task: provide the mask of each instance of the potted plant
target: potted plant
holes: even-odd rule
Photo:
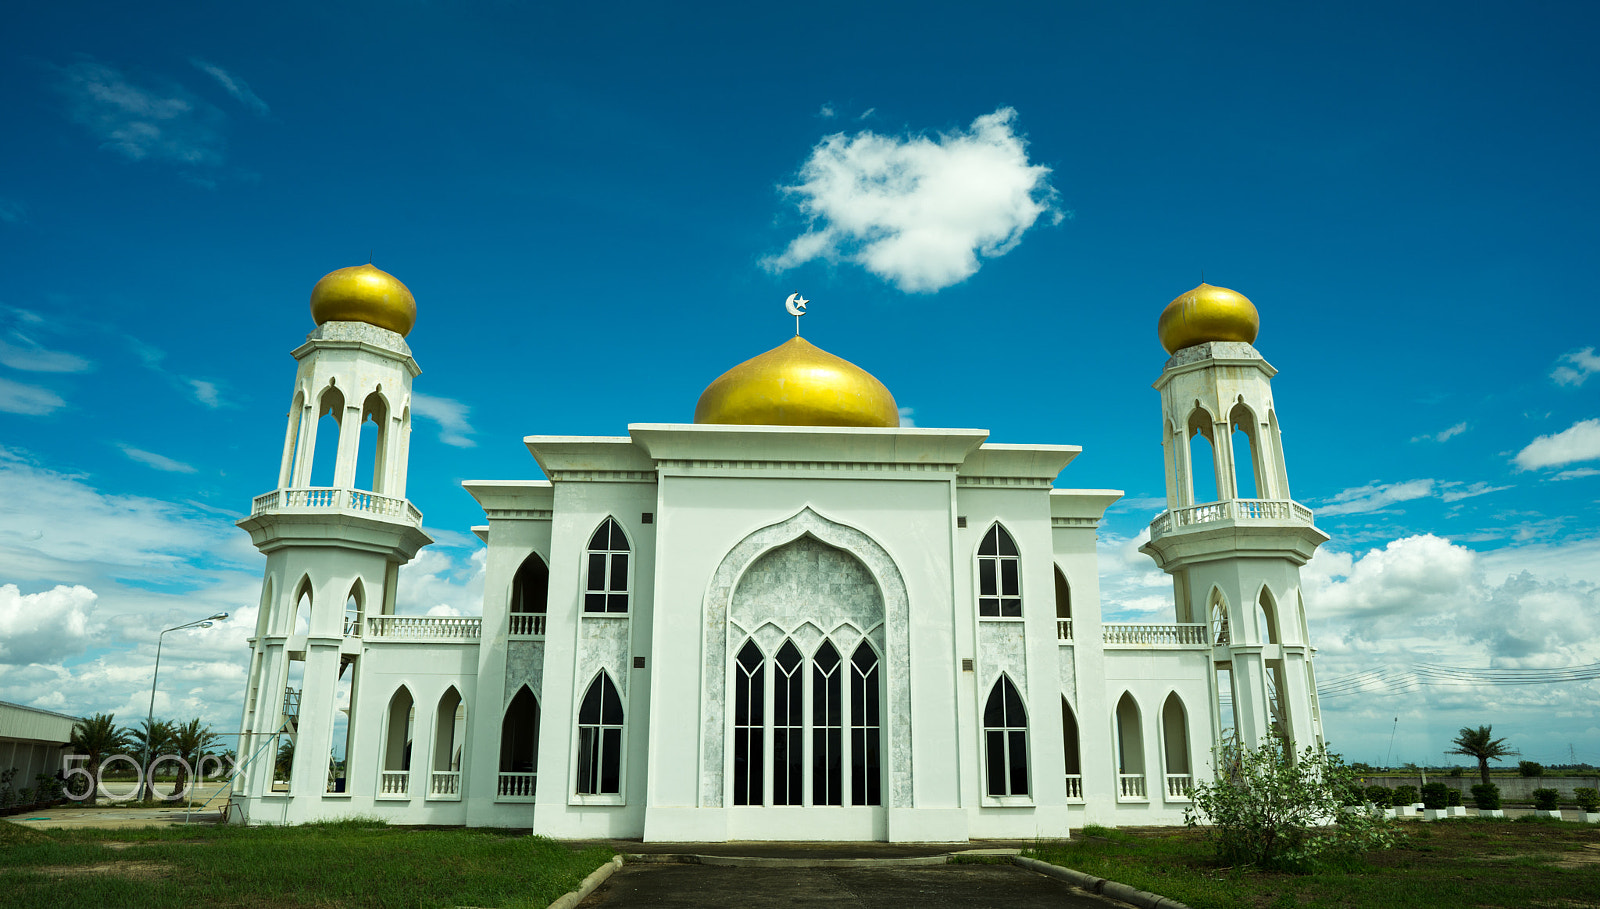
[[[1462,796],[1460,790],[1451,787],[1447,792],[1446,803],[1447,816],[1452,817],[1464,817],[1466,814],[1466,809],[1463,804]]]
[[[1584,814],[1583,820],[1589,823],[1600,823],[1600,789],[1593,787],[1578,787],[1573,790],[1574,798]]]
[[[1546,818],[1561,819],[1562,815],[1559,809],[1559,791],[1552,788],[1541,788],[1533,790],[1531,794],[1533,798],[1537,817]]]
[[[1504,812],[1501,806],[1501,800],[1498,786],[1492,783],[1472,785],[1471,789],[1479,818],[1504,818]]]
[[[1447,806],[1450,789],[1445,783],[1433,782],[1423,786],[1421,790],[1422,798],[1425,809],[1424,817],[1428,820],[1438,820],[1448,818]]]

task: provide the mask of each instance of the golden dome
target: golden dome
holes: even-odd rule
[[[1246,297],[1230,289],[1203,283],[1171,301],[1159,317],[1158,331],[1161,342],[1169,354],[1185,348],[1210,341],[1234,341],[1253,343],[1258,334],[1260,321],[1256,308]]]
[[[695,412],[694,423],[757,425],[899,427],[898,408],[889,390],[869,372],[796,336],[778,347],[735,366],[710,384],[700,397]]]
[[[416,305],[413,295],[400,280],[370,264],[339,269],[329,273],[318,281],[311,293],[310,304],[313,318],[318,325],[331,321],[349,321],[364,322],[405,335],[409,333],[416,320]]]

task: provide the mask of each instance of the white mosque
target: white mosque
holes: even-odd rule
[[[1268,364],[1254,347],[1259,315],[1242,294],[1201,283],[1161,313],[1158,333],[1171,355],[1155,383],[1163,414],[1167,502],[1143,548],[1173,579],[1174,613],[1160,625],[1102,622],[1096,555],[1097,525],[1120,491],[1056,486],[1079,446],[988,443],[986,430],[901,427],[893,396],[874,376],[798,337],[730,369],[703,391],[692,424],[630,424],[622,437],[529,436],[524,441],[545,478],[465,482],[486,513],[487,567],[482,617],[395,615],[398,569],[431,541],[406,493],[411,387],[420,370],[405,340],[417,312],[409,290],[370,264],[330,273],[311,292],[315,329],[293,353],[298,365],[278,481],[239,523],[267,559],[244,708],[240,756],[248,759],[229,806],[233,821],[276,825],[362,814],[398,823],[530,828],[552,838],[611,837],[653,841],[802,840],[965,841],[974,838],[1060,837],[1079,825],[1177,824],[1223,735],[1258,742],[1276,730],[1298,747],[1323,740],[1299,570],[1326,537],[1290,494]],[[1209,448],[1217,499],[1197,503],[1191,452]]]

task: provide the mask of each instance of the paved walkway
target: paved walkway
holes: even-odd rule
[[[599,909],[737,907],[741,909],[792,909],[862,907],[876,909],[1090,909],[1127,908],[1125,904],[1079,890],[1060,881],[1008,864],[907,865],[884,862],[865,867],[798,866],[786,868],[664,864],[627,864],[580,904],[580,909]]]

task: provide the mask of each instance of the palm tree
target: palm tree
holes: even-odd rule
[[[114,720],[114,714],[104,713],[76,721],[70,735],[69,743],[75,755],[86,757],[85,767],[91,780],[89,797],[92,801],[95,793],[91,790],[97,787],[100,767],[104,760],[127,749],[128,743],[126,731],[117,727]]]
[[[141,788],[141,799],[148,800],[154,798],[153,781],[149,776],[150,766],[160,757],[174,752],[174,727],[170,721],[153,721],[148,718],[137,727],[131,727],[126,730],[130,746],[138,748],[141,755],[151,763],[144,766],[145,781]]]
[[[1488,762],[1506,756],[1521,754],[1507,746],[1504,738],[1496,739],[1492,738],[1492,726],[1486,725],[1477,728],[1463,727],[1459,735],[1453,742],[1456,747],[1446,754],[1460,754],[1474,757],[1478,760],[1483,785],[1490,784]]]
[[[200,719],[196,718],[188,722],[173,726],[172,744],[175,751],[184,762],[179,767],[178,780],[173,792],[174,796],[184,792],[187,782],[188,769],[193,768],[199,773],[200,763],[206,751],[216,743],[219,737],[209,727],[202,724]]]

